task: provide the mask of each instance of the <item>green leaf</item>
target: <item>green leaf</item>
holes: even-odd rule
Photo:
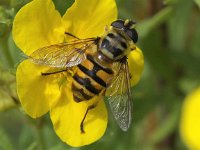
[[[14,107],[16,107],[16,104],[12,97],[7,93],[1,89],[0,90],[0,112],[3,111],[5,111]]]
[[[167,20],[172,14],[173,10],[172,7],[169,6],[165,8],[160,11],[151,18],[142,22],[138,24],[136,28],[137,28],[139,34],[141,39],[145,38],[150,32],[156,28],[161,24]]]
[[[2,128],[0,128],[0,149],[5,150],[14,150],[12,145],[11,142],[11,141]]]
[[[169,50],[168,50],[163,42],[164,34],[163,36],[159,29],[153,31],[141,41],[141,48],[143,51],[146,62],[148,62],[151,67],[153,67],[150,69],[156,73],[156,76],[161,76],[166,78],[167,79],[171,80],[173,71],[172,70],[169,60],[170,55],[168,54],[169,52]]]
[[[180,0],[164,0],[163,3],[166,5],[170,5],[175,4]]]
[[[190,92],[194,89],[198,87],[200,84],[200,79],[196,78],[198,79],[185,77],[181,80],[180,79],[179,86],[182,92],[183,91],[185,93],[189,93]]]
[[[168,27],[169,33],[168,31],[169,41],[169,48],[175,50],[179,51],[183,51],[183,49],[187,46],[188,34],[190,31],[190,27],[194,25],[193,24],[189,24],[190,22],[192,11],[193,2],[190,0],[179,0],[179,1],[174,7],[174,11],[173,15],[168,22]]]
[[[27,149],[28,150],[37,150],[37,142],[33,142]]]
[[[23,61],[25,58],[25,54],[18,48],[14,42],[12,35],[13,34],[9,34],[8,41],[8,49],[12,59],[13,65],[11,67],[12,70],[15,74],[16,70],[16,69],[19,63]]]
[[[0,78],[0,111],[4,111],[12,108],[17,106],[18,103],[16,91],[15,78],[13,75],[6,71],[0,68],[0,73],[1,71]]]
[[[54,4],[56,8],[60,13],[62,15],[64,15],[66,11],[74,2],[74,0],[66,0],[68,1],[62,0],[63,1],[59,0],[53,0]]]
[[[8,9],[6,9],[1,6],[0,7],[0,23],[2,24],[6,24],[7,26],[11,25],[12,21],[12,17],[14,16],[14,8]]]
[[[9,51],[8,42],[8,33],[6,33],[6,35],[4,37],[0,38],[0,59],[1,57],[0,61],[3,65],[4,68],[9,68],[13,66],[14,65],[12,57]]]
[[[200,8],[200,0],[194,0],[194,1]]]
[[[153,143],[158,143],[162,141],[168,136],[175,130],[176,130],[178,123],[180,111],[180,103],[176,103],[178,104],[174,105],[172,109],[166,118],[162,119],[163,120],[156,130],[155,130],[150,138],[150,141]]]
[[[55,145],[48,150],[67,150],[65,149],[70,150],[79,150],[82,148],[71,148],[64,144],[60,144],[62,143]]]
[[[183,69],[184,67],[185,75],[188,76],[194,80],[197,79],[199,79],[200,70],[199,63],[200,65],[200,60],[198,55],[194,55],[186,50],[182,52],[176,51],[171,52],[170,55],[174,57],[170,57],[170,61],[174,63],[173,64],[177,66],[177,65],[182,67]]]
[[[196,20],[195,24],[193,24],[194,26],[193,27],[194,29],[191,35],[192,35],[193,38],[192,38],[191,42],[188,43],[191,48],[191,49],[194,54],[194,55],[199,56],[200,56],[199,46],[200,36],[200,27],[199,29],[200,23],[200,19],[199,14],[196,14]]]
[[[35,147],[35,150],[36,150],[37,143],[35,138],[35,134],[36,134],[33,129],[29,127],[31,126],[29,125],[24,124],[24,125],[21,131],[20,130],[20,135],[17,137],[19,137],[18,139],[19,149],[28,149],[32,150],[31,149],[33,150]]]

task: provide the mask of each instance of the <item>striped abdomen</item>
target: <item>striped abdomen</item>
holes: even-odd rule
[[[87,54],[87,59],[83,62],[77,66],[78,68],[76,72],[73,77],[72,89],[73,93],[74,99],[76,102],[80,102],[86,100],[88,100],[101,93],[103,89],[104,90],[106,89],[107,83],[113,76],[113,70],[108,67],[106,67],[97,62],[98,57]]]

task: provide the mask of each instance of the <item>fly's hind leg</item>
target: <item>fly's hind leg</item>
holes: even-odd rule
[[[42,76],[46,76],[60,73],[65,72],[68,74],[66,75],[73,76],[74,72],[76,71],[76,67],[70,67],[72,68],[68,68],[60,70],[48,72],[43,73],[42,71],[41,74]]]
[[[98,104],[94,104],[89,106],[88,107],[82,120],[80,126],[81,133],[85,133],[84,128],[84,122],[88,113],[91,109],[94,109],[97,105]]]
[[[81,133],[85,133],[84,126],[84,122],[89,111],[95,108],[98,104],[101,99],[102,98],[98,98],[98,100],[93,104],[87,107],[87,109],[83,118],[80,125],[80,129]],[[98,95],[105,95],[105,90],[102,90],[100,94]]]
[[[42,73],[41,71],[41,74],[42,76],[46,76],[54,74],[61,73],[67,71],[66,69],[64,70],[62,70],[51,72]]]

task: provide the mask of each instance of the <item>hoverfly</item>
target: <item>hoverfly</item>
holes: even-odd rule
[[[78,103],[83,101],[87,101],[91,99],[96,96],[102,95],[107,97],[112,111],[115,118],[118,124],[123,131],[127,131],[131,123],[132,117],[132,97],[130,87],[130,79],[131,77],[128,66],[127,57],[130,52],[136,48],[135,44],[138,40],[138,36],[137,32],[134,27],[136,23],[130,20],[115,20],[111,25],[106,27],[105,32],[103,36],[94,38],[80,39],[71,34],[66,32],[66,34],[75,38],[75,40],[67,43],[63,43],[52,45],[38,49],[31,54],[29,58],[33,63],[41,65],[47,65],[47,66],[60,69],[59,71],[53,72],[41,73],[43,76],[68,71],[72,68],[76,67],[75,71],[72,76],[72,89],[74,101]],[[97,103],[89,106],[88,107],[80,125],[80,129],[81,133],[84,133],[84,121],[89,111],[94,108],[99,104]]]

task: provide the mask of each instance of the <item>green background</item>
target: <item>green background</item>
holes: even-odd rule
[[[200,28],[200,0],[117,0],[119,14],[119,18],[124,19],[129,18],[137,21],[137,28],[139,35],[139,43],[136,44],[143,50],[145,61],[145,65],[143,74],[140,83],[133,88],[134,94],[134,112],[132,127],[126,132],[121,131],[115,122],[110,111],[109,114],[109,122],[107,130],[104,136],[98,141],[90,145],[79,148],[72,148],[63,143],[55,134],[48,114],[42,118],[34,120],[27,116],[19,105],[15,87],[15,73],[17,65],[22,61],[23,55],[14,43],[11,34],[13,18],[19,9],[30,0],[0,0],[0,150],[80,150],[111,150],[183,150],[187,149],[182,142],[179,133],[179,123],[182,103],[186,95],[200,83]],[[62,15],[73,2],[72,0],[53,0],[58,10]]]

